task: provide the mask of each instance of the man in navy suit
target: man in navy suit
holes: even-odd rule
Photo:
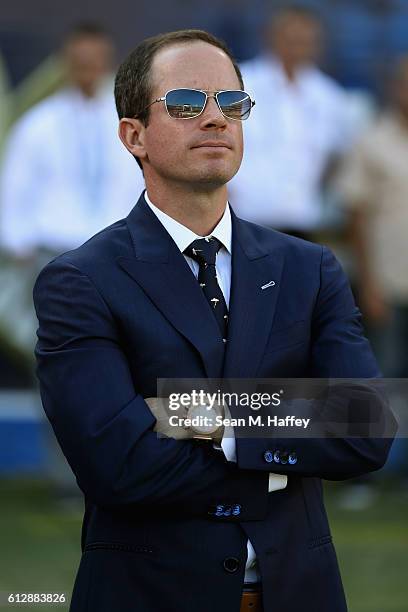
[[[79,248],[57,257],[42,270],[33,291],[39,326],[36,352],[43,405],[65,455],[84,494],[86,507],[82,533],[82,555],[71,604],[71,612],[208,612],[271,611],[344,612],[346,604],[322,497],[321,478],[344,479],[380,468],[386,460],[390,441],[375,439],[334,439],[222,438],[221,445],[193,438],[179,440],[156,436],[154,415],[145,399],[157,396],[157,378],[377,377],[379,370],[360,326],[360,316],[342,269],[328,249],[238,219],[228,207],[226,184],[239,169],[243,150],[242,120],[247,118],[254,103],[244,91],[239,69],[223,44],[205,32],[190,30],[163,35],[143,41],[120,67],[115,86],[121,140],[143,169],[147,190],[127,217],[102,231]]]

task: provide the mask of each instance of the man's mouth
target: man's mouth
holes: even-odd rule
[[[205,147],[214,148],[225,148],[230,149],[232,148],[230,144],[224,141],[212,140],[207,140],[198,144],[191,148],[207,148]]]

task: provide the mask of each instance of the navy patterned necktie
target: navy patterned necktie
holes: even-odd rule
[[[198,282],[217,321],[224,344],[227,340],[228,310],[226,303],[221,289],[217,281],[215,262],[217,253],[222,246],[221,242],[213,237],[194,240],[183,252],[190,257],[199,264]]]

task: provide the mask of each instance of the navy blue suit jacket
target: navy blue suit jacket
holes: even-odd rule
[[[143,398],[157,395],[157,378],[244,377],[377,377],[377,365],[361,329],[360,316],[342,268],[328,249],[240,220],[232,213],[232,277],[227,355],[216,322],[197,282],[176,245],[142,198],[126,218],[103,230],[79,248],[59,256],[43,269],[33,290],[39,325],[36,353],[43,406],[87,502],[82,531],[82,554],[71,604],[71,612],[239,612],[249,536],[256,550],[262,579],[265,611],[345,612],[346,604],[322,497],[321,479],[345,479],[382,467],[390,447],[387,440],[348,439],[324,440],[297,439],[289,442],[299,459],[295,465],[278,465],[265,462],[264,451],[289,448],[286,440],[237,439],[237,464],[230,463],[212,445],[189,440],[158,439],[152,429],[156,421]],[[285,490],[268,493],[268,471],[289,475]],[[216,517],[208,513],[215,504],[240,504],[241,515]],[[272,279],[276,283],[272,291],[259,289]]]

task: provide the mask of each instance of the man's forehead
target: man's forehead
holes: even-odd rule
[[[167,46],[157,52],[153,60],[151,73],[153,87],[159,89],[192,88],[210,92],[235,88],[239,88],[239,82],[232,61],[223,50],[203,41],[194,41],[181,44]]]
[[[153,58],[152,67],[153,71],[164,75],[174,72],[178,73],[182,70],[190,73],[214,75],[218,72],[230,71],[235,72],[231,60],[223,50],[208,43],[201,41],[195,41],[193,42],[167,46],[157,52]]]
[[[170,61],[190,61],[196,57],[201,57],[205,55],[216,57],[220,60],[222,59],[230,61],[227,54],[221,48],[202,40],[192,40],[194,41],[177,42],[173,42],[164,46],[155,53],[154,62],[159,62],[162,58],[166,63]]]

